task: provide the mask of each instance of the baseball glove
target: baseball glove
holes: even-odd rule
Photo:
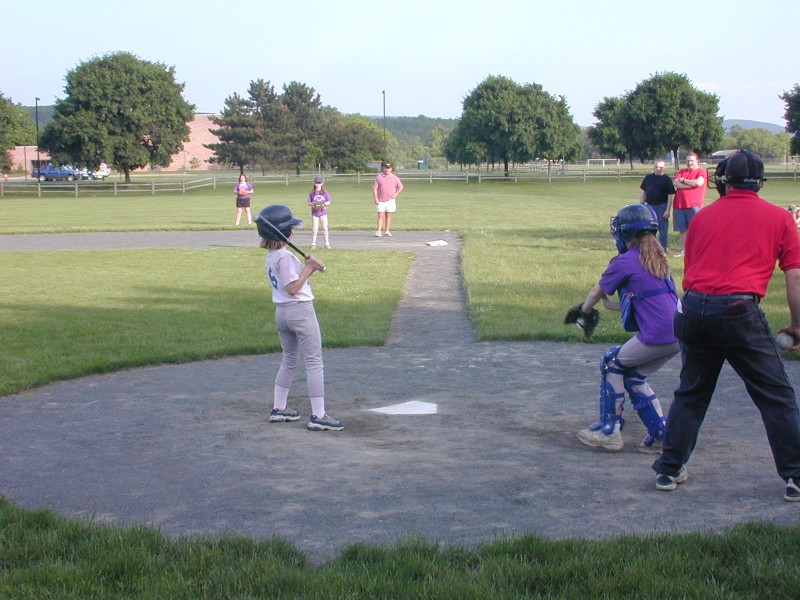
[[[318,203],[316,202],[311,205],[314,210],[322,210],[325,206],[324,202],[322,202]]]
[[[586,339],[591,339],[594,331],[598,324],[600,319],[600,313],[595,307],[588,313],[583,313],[581,309],[583,303],[581,302],[571,307],[568,311],[564,320],[564,324],[575,324],[582,329]]]

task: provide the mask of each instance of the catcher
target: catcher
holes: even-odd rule
[[[312,236],[311,249],[315,249],[319,226],[322,224],[322,228],[325,241],[325,248],[330,249],[328,225],[328,214],[327,209],[331,200],[329,192],[324,189],[324,180],[320,177],[316,177],[308,197],[308,203],[311,207],[312,211]]]
[[[659,401],[646,379],[680,351],[679,344],[673,332],[672,323],[678,300],[664,249],[657,239],[658,221],[652,209],[646,204],[633,204],[623,208],[611,220],[611,231],[619,254],[611,260],[598,282],[589,292],[585,300],[571,308],[564,323],[575,323],[583,329],[586,337],[590,338],[599,321],[599,313],[594,307],[600,300],[608,310],[620,310],[620,303],[609,298],[614,292],[629,296],[631,308],[630,322],[634,316],[638,332],[622,346],[613,346],[604,355],[600,363],[599,420],[578,433],[579,440],[587,445],[617,452],[623,448],[622,430],[625,424],[622,415],[626,390],[630,397],[631,403],[648,432],[638,448],[644,452],[659,451],[666,432],[666,420]]]

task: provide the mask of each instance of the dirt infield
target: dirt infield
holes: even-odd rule
[[[271,398],[266,397],[281,358],[276,354],[142,368],[48,385],[35,391],[0,399],[0,493],[23,508],[49,507],[66,516],[120,524],[145,523],[173,536],[235,533],[255,538],[283,537],[318,561],[327,560],[349,543],[390,543],[410,536],[448,544],[471,545],[498,537],[532,532],[551,537],[597,537],[677,531],[716,530],[754,518],[785,524],[800,522],[800,506],[782,501],[783,483],[776,474],[759,415],[738,377],[726,366],[689,468],[689,480],[671,494],[654,490],[653,457],[635,449],[645,430],[629,408],[623,452],[609,453],[584,447],[574,434],[596,417],[598,363],[605,346],[585,344],[475,342],[467,316],[458,263],[460,240],[451,232],[397,232],[393,238],[373,238],[370,232],[333,232],[334,248],[408,250],[417,256],[386,347],[325,350],[327,408],[347,425],[341,433],[308,432],[304,426],[309,407],[302,372],[295,383],[290,403],[304,415],[299,423],[269,424],[266,417]],[[250,246],[254,243],[252,231],[0,236],[0,251],[84,248]],[[667,407],[678,380],[679,359],[675,359],[650,380]],[[411,401],[437,404],[434,415],[383,415],[369,409]],[[787,364],[793,382],[800,378],[800,363]],[[424,242],[445,239],[449,245],[431,248]]]

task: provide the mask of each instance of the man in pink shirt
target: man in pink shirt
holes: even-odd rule
[[[373,195],[378,214],[377,219],[377,230],[375,236],[381,238],[385,220],[385,235],[391,237],[391,216],[396,210],[396,199],[399,193],[405,188],[400,180],[392,171],[392,165],[389,163],[385,163],[382,173],[377,176],[373,185]]]

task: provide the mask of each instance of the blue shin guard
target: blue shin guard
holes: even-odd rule
[[[663,441],[666,433],[666,417],[659,415],[653,403],[657,399],[657,395],[653,393],[649,395],[639,390],[644,387],[650,391],[652,391],[641,376],[633,370],[629,370],[624,378],[625,387],[631,399],[632,404],[642,422],[646,427],[648,434],[643,441],[644,444],[649,446],[656,441]]]
[[[624,428],[624,419],[616,411],[618,402],[624,402],[624,392],[617,392],[609,382],[607,376],[609,372],[621,374],[625,372],[616,364],[615,357],[622,346],[614,346],[605,353],[600,363],[600,368],[599,421],[590,426],[591,430],[601,430],[606,435],[611,435],[614,431],[616,423],[620,423],[620,429]]]

